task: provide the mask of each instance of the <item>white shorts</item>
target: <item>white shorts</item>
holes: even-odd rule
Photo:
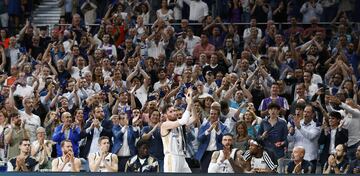
[[[165,154],[164,161],[164,171],[165,173],[169,172],[184,173],[191,173],[191,171],[185,159],[185,156],[181,156],[169,154]]]

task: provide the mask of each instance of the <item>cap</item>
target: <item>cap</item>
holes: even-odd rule
[[[268,109],[276,108],[279,109],[281,108],[277,103],[271,102],[268,106],[267,110]]]
[[[262,140],[258,138],[256,139],[251,139],[249,143],[255,145],[259,147],[263,147],[264,145],[264,144],[263,140]]]
[[[45,128],[41,127],[38,127],[36,131],[36,133],[39,133],[44,132],[45,134]]]

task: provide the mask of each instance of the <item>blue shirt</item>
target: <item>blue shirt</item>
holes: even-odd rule
[[[150,147],[149,148],[149,153],[157,159],[159,160],[163,160],[164,158],[163,145],[160,132],[160,128],[156,129],[152,135],[149,140]],[[144,126],[141,132],[141,136],[151,131],[153,127],[148,126]]]
[[[267,132],[267,136],[264,140],[265,149],[274,153],[277,160],[278,159],[285,156],[285,148],[287,145],[287,140],[288,130],[286,121],[280,118],[277,118],[278,121],[273,126],[268,122],[269,117],[266,117],[260,124],[260,126],[257,134],[259,138],[266,130]],[[276,147],[274,144],[278,142],[285,142],[284,146]]]

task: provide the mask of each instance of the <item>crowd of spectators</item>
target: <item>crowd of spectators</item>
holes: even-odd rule
[[[195,120],[190,124],[183,126],[186,158],[187,163],[193,172],[239,172],[318,173],[360,173],[360,89],[360,37],[360,13],[355,13],[360,7],[360,1],[346,0],[180,0],[59,0],[63,15],[55,26],[48,32],[48,27],[36,26],[31,20],[33,4],[42,1],[20,0],[0,0],[0,59],[0,158],[9,171],[29,171],[162,172],[164,165],[164,150],[162,137],[160,133],[161,124],[170,116],[180,118],[187,107],[186,95],[191,89],[192,102],[191,115]],[[230,158],[230,146],[239,150]],[[236,169],[233,160],[243,165],[243,169]],[[223,169],[226,163],[228,159],[232,169]],[[219,150],[221,159],[214,152]]]

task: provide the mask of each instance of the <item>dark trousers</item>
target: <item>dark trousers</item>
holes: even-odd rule
[[[207,173],[209,165],[211,161],[212,153],[215,151],[206,151],[202,157],[200,161],[201,173]]]
[[[118,172],[124,172],[125,170],[125,166],[130,157],[131,156],[126,157],[118,156]]]
[[[315,173],[316,172],[317,164],[317,160],[315,159],[316,160],[312,160],[310,161],[312,165],[311,173]]]
[[[360,142],[357,142],[357,143],[351,146],[348,146],[347,149],[347,155],[349,160],[351,161],[356,160],[356,152],[357,148],[360,144]]]

